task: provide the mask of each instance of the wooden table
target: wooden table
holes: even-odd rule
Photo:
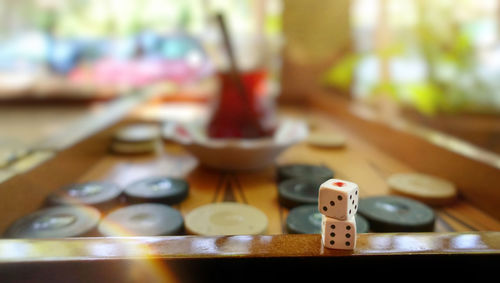
[[[256,172],[221,172],[199,166],[197,160],[178,145],[166,141],[158,154],[132,157],[109,154],[108,147],[112,134],[118,127],[141,119],[133,112],[127,118],[60,152],[52,159],[25,174],[19,175],[0,185],[0,230],[4,230],[12,221],[39,208],[49,193],[69,183],[97,180],[113,181],[123,186],[146,176],[163,175],[186,178],[190,185],[190,196],[176,207],[184,216],[198,206],[214,202],[233,201],[250,204],[265,212],[269,221],[267,234],[259,236],[236,236],[202,237],[186,235],[166,237],[49,239],[45,240],[0,240],[0,275],[15,279],[48,279],[59,281],[70,279],[101,281],[112,279],[122,282],[134,282],[143,278],[162,281],[167,278],[175,280],[218,279],[210,270],[218,268],[240,272],[249,266],[271,270],[267,264],[282,263],[306,267],[334,264],[348,266],[352,263],[373,266],[381,263],[395,265],[401,264],[402,257],[410,263],[447,261],[459,264],[471,259],[489,266],[500,261],[500,221],[491,202],[498,200],[498,191],[493,199],[477,201],[477,196],[491,193],[494,189],[483,190],[482,183],[476,187],[484,191],[472,193],[470,187],[463,186],[465,177],[451,178],[461,188],[461,198],[455,204],[435,209],[437,219],[434,233],[371,233],[359,235],[356,251],[351,252],[322,249],[319,235],[286,235],[285,224],[288,210],[278,204],[274,165]],[[360,186],[361,197],[389,194],[385,179],[392,173],[418,171],[435,174],[439,166],[429,164],[430,173],[417,166],[425,156],[400,159],[384,146],[393,136],[369,138],[375,132],[366,126],[383,127],[373,121],[364,121],[338,109],[343,102],[319,94],[306,109],[284,109],[282,114],[308,117],[316,128],[334,130],[347,136],[348,145],[343,149],[330,150],[314,148],[304,143],[293,146],[279,157],[275,164],[300,163],[323,164],[333,169],[337,177],[355,182]],[[488,177],[498,187],[498,168],[483,162],[481,166],[473,167],[480,161],[467,159],[459,166],[475,168],[471,178]],[[415,138],[420,149],[426,145],[444,158],[451,155],[447,148],[434,149],[435,145],[419,136]],[[461,174],[450,174],[449,168],[443,168],[437,175],[448,177]],[[401,136],[402,141],[416,137],[392,128]],[[452,162],[458,153],[452,151],[452,159],[443,162]],[[230,272],[217,275],[225,278]],[[385,135],[391,127],[383,128]],[[333,106],[324,101],[334,102]]]

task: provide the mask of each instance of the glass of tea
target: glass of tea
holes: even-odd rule
[[[208,136],[211,138],[221,138],[252,139],[270,137],[274,132],[275,127],[273,122],[274,108],[267,94],[267,71],[264,69],[254,69],[256,70],[243,71],[237,75],[229,72],[220,72],[217,74],[220,84],[219,94],[215,103],[212,115],[208,125]]]

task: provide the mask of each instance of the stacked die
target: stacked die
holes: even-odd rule
[[[336,249],[351,250],[355,248],[356,240],[356,228],[355,215],[358,209],[359,189],[355,183],[337,179],[331,179],[321,184],[319,191],[318,208],[322,215],[322,244],[327,248]]]

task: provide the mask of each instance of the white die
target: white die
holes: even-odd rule
[[[327,216],[322,215],[322,243],[324,247],[332,249],[351,250],[355,249],[356,243],[356,226],[355,217],[353,216],[344,221],[326,217]]]
[[[354,183],[337,179],[331,179],[321,184],[319,191],[318,204],[319,210],[323,215],[340,220],[346,220],[355,214],[358,208],[359,190],[358,186]]]

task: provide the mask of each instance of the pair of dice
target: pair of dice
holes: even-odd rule
[[[322,243],[324,247],[334,249],[351,250],[355,248],[356,242],[356,228],[355,215],[358,209],[359,191],[359,187],[354,183],[337,179],[331,179],[320,185],[319,191],[318,208],[322,216]]]

